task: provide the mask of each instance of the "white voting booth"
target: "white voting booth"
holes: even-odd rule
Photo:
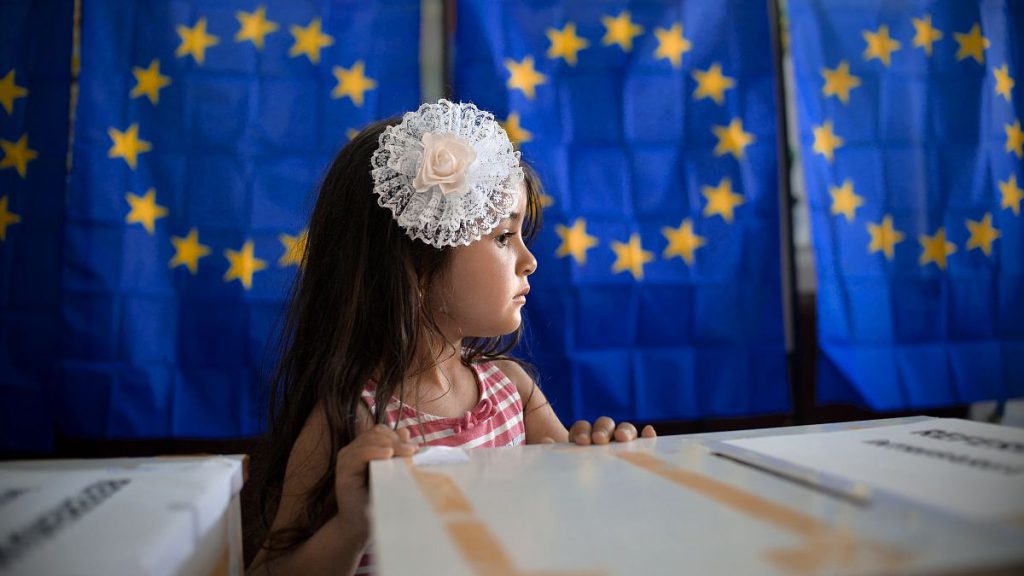
[[[243,481],[244,456],[234,457],[205,457],[1,462],[0,467],[0,574],[60,576],[81,575],[216,575],[243,574],[239,494]]]
[[[375,547],[380,575],[412,574],[482,575],[487,574],[921,574],[1024,573],[1024,430],[965,421],[920,417],[866,422],[669,437],[598,447],[544,445],[459,452],[429,450],[413,459],[374,462],[371,467]]]

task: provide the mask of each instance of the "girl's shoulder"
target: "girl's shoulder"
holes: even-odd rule
[[[480,363],[481,367],[487,364],[491,364],[514,384],[521,398],[525,398],[529,396],[535,386],[534,380],[522,365],[512,358],[502,358],[504,359],[492,360]]]

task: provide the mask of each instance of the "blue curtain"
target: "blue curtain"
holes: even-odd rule
[[[263,415],[257,383],[272,363],[271,348],[286,291],[298,266],[314,190],[332,155],[365,123],[415,107],[419,101],[419,1],[251,2],[150,1],[122,2],[96,0],[83,3],[80,88],[65,229],[62,294],[64,327],[56,406],[61,433],[89,438],[234,437],[260,433]]]
[[[0,0],[0,452],[40,451],[48,449],[54,440],[51,402],[54,362],[60,347],[60,302],[62,227],[70,109],[73,0],[29,1]]]
[[[1021,128],[1023,53],[1020,31],[1024,23],[1024,3],[1011,1],[913,1],[789,0],[789,15],[804,174],[811,208],[813,239],[817,265],[820,356],[817,393],[821,402],[856,402],[878,410],[926,408],[1024,395],[1024,221],[1021,216],[1024,140]]]
[[[534,248],[539,264],[526,312],[532,344],[525,351],[541,372],[542,385],[563,420],[603,415],[642,420],[697,418],[786,412],[789,408],[781,280],[775,88],[767,1],[518,1],[460,0],[457,5],[453,68],[455,96],[496,113],[547,186],[545,226]]]

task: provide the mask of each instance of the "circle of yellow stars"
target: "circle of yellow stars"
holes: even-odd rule
[[[849,61],[842,60],[832,68],[821,69],[823,80],[821,91],[823,98],[835,97],[844,107],[849,104],[852,92],[862,85],[861,79],[851,73]],[[861,56],[865,62],[878,61],[884,69],[891,67],[893,54],[903,49],[903,43],[892,37],[888,26],[883,24],[876,29],[860,32],[866,46]],[[891,214],[884,214],[880,221],[866,223],[869,236],[868,253],[879,253],[888,261],[894,260],[896,246],[907,240],[906,234],[895,227]],[[945,271],[949,258],[959,250],[958,246],[947,239],[946,228],[940,227],[929,234],[920,234],[917,239],[920,249],[919,266],[934,265]],[[980,24],[975,23],[968,30],[952,32],[957,47],[955,57],[959,63],[985,65],[985,52],[992,44],[981,32]],[[831,199],[830,214],[852,224],[856,219],[856,211],[866,203],[864,197],[856,193],[854,181],[846,178],[843,184],[828,188]],[[964,223],[969,235],[964,247],[966,251],[979,250],[987,257],[991,256],[993,243],[1003,235],[993,225],[991,212],[986,212],[980,220],[965,219]],[[935,27],[930,13],[912,19],[914,35],[910,42],[910,49],[921,49],[927,58],[932,57],[936,44],[945,40],[945,33]],[[837,150],[844,146],[844,139],[836,133],[832,120],[823,120],[820,125],[812,126],[813,151],[832,165]],[[1018,183],[1016,174],[1009,174],[1005,180],[999,180],[1000,208],[1019,216],[1024,193]],[[1021,159],[1024,155],[1024,132],[1019,119],[1005,126],[1005,151]],[[1007,63],[993,69],[995,96],[1009,102],[1016,81],[1010,76]]]
[[[322,51],[335,44],[335,38],[324,32],[321,18],[313,18],[308,23],[286,26],[292,42],[288,50],[288,57],[307,60],[311,65],[320,65]],[[347,99],[356,107],[363,107],[367,92],[377,89],[377,81],[368,76],[364,60],[357,60],[347,67],[336,65],[331,70],[336,82],[331,92],[331,98],[340,100]],[[208,51],[221,44],[222,38],[210,32],[206,17],[199,17],[190,25],[176,25],[179,42],[174,55],[180,59],[191,59],[196,66],[204,66]],[[269,17],[266,6],[262,5],[251,11],[238,10],[235,14],[238,26],[232,40],[237,43],[251,43],[255,50],[262,51],[269,35],[283,34],[284,26]],[[140,156],[153,150],[152,144],[144,139],[139,123],[132,123],[125,127],[112,126],[107,129],[111,144],[107,158],[123,160],[131,171],[137,169]],[[227,282],[238,280],[245,290],[251,289],[254,275],[270,266],[266,260],[257,257],[253,240],[247,238],[239,249],[224,249],[223,255],[229,265],[222,279]],[[125,195],[128,211],[124,221],[128,224],[140,224],[149,236],[155,235],[158,221],[169,214],[168,207],[158,204],[158,190],[150,188],[140,195],[129,192]],[[171,268],[184,267],[192,276],[198,273],[200,260],[213,254],[213,248],[201,241],[200,231],[193,226],[185,236],[170,236],[174,254],[167,264]],[[129,93],[129,98],[145,98],[154,106],[159,106],[161,91],[173,86],[173,79],[162,73],[160,60],[154,57],[146,67],[136,66],[131,70],[136,82]],[[294,235],[283,233],[278,236],[282,251],[277,263],[278,267],[302,266],[307,240],[307,231],[303,230]],[[17,143],[0,142],[6,151],[9,146],[12,151],[2,165],[9,163],[23,175],[26,163],[35,157],[24,137]],[[9,108],[8,101],[23,95],[14,84],[12,71],[9,79],[0,80],[0,103]],[[0,201],[0,239],[4,238],[5,223],[17,222],[17,215],[7,215],[5,198]]]
[[[27,180],[29,163],[38,158],[38,151],[29,148],[28,133],[22,133],[18,140],[12,141],[0,138],[0,151],[4,154],[0,158],[0,170],[10,169],[15,171],[21,180]],[[19,99],[28,97],[29,91],[26,87],[18,84],[17,71],[13,69],[5,71],[0,70],[3,75],[0,79],[0,106],[3,110],[2,114],[9,116],[13,115]],[[9,205],[10,199],[8,195],[0,193],[0,242],[6,241],[8,227],[21,222],[21,216],[11,211]]]
[[[544,57],[566,66],[574,67],[596,40],[579,37],[576,22],[568,21],[560,28],[550,27],[545,32],[549,45]],[[503,63],[508,75],[505,87],[511,92],[519,91],[527,101],[533,101],[550,82],[547,75],[537,70],[537,61],[534,55],[527,55],[520,59],[505,58]],[[604,47],[616,47],[624,53],[633,53],[637,39],[646,33],[648,29],[634,21],[630,10],[623,10],[614,15],[607,14],[600,17],[604,32],[599,42]],[[571,257],[579,267],[586,264],[588,251],[602,244],[598,238],[588,233],[586,218],[578,217],[571,225],[557,224],[554,229],[561,242],[555,253],[558,258]],[[651,54],[654,60],[676,69],[681,69],[684,57],[692,48],[692,42],[685,36],[683,23],[677,22],[665,27],[656,27],[652,30],[656,44]],[[667,243],[661,257],[667,259],[678,257],[688,266],[694,265],[697,251],[708,243],[707,238],[697,235],[692,218],[685,218],[677,227],[663,227],[661,231]],[[725,106],[727,92],[737,87],[736,79],[727,75],[720,62],[714,62],[706,69],[693,69],[690,74],[696,84],[692,94],[694,101],[708,100],[719,106]],[[744,196],[736,192],[730,179],[726,178],[714,185],[707,184],[700,189],[706,203],[701,215],[707,219],[719,215],[728,225],[733,223],[737,207],[745,203]],[[633,232],[626,242],[612,241],[610,247],[616,257],[612,267],[612,273],[628,272],[638,281],[644,279],[644,266],[655,259],[654,254],[643,247],[640,235]],[[711,132],[717,141],[712,154],[717,157],[731,156],[738,162],[745,158],[745,149],[756,141],[755,135],[745,131],[741,118],[733,118],[728,124],[712,126]],[[511,111],[502,124],[512,141],[517,145],[532,141],[533,133],[524,123],[519,111]],[[546,195],[541,200],[544,207],[552,205],[555,201]]]

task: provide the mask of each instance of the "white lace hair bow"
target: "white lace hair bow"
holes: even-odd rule
[[[421,240],[437,248],[470,244],[493,230],[501,220],[508,217],[516,203],[524,174],[519,162],[520,155],[513,147],[505,131],[489,112],[480,110],[470,103],[455,103],[442,99],[435,103],[422,104],[417,111],[405,113],[400,124],[387,127],[379,138],[379,145],[371,160],[374,191],[381,206],[389,209],[397,222],[411,238]]]

